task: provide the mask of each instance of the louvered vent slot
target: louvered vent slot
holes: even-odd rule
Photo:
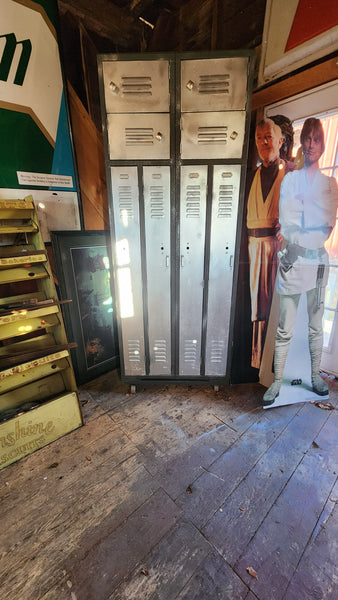
[[[223,340],[212,340],[211,345],[211,350],[210,359],[212,363],[216,363],[218,364],[223,362],[224,352],[225,348],[225,344]]]
[[[215,127],[198,127],[198,134],[197,141],[199,145],[221,145],[221,144],[225,145],[227,141],[227,132],[228,128],[223,126]]]
[[[148,75],[143,77],[122,77],[122,91],[123,95],[133,96],[137,95],[143,97],[152,95],[152,79]]]
[[[128,351],[129,361],[135,363],[140,363],[140,341],[138,340],[129,340],[128,343]]]
[[[187,185],[186,206],[186,218],[200,218],[200,209],[201,199],[200,194],[201,190],[199,185]]]
[[[190,363],[192,364],[196,363],[197,353],[197,347],[196,340],[185,340],[184,345],[184,360],[186,363]]]
[[[126,146],[150,146],[154,144],[154,132],[153,128],[125,128],[125,140]]]
[[[132,193],[132,189],[130,185],[123,186],[121,184],[118,188],[118,198],[120,218],[124,220],[126,216],[129,219],[133,219],[133,210]]]
[[[233,185],[221,185],[219,189],[218,208],[218,218],[232,218],[233,198]]]
[[[160,219],[164,218],[164,199],[163,186],[150,186],[150,212],[151,218]]]
[[[198,90],[200,94],[229,94],[230,78],[230,74],[215,74],[213,75],[201,75],[199,79],[199,83]]]
[[[166,340],[155,340],[154,351],[154,356],[155,362],[160,363],[166,363],[167,361],[167,345]]]

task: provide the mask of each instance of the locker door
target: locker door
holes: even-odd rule
[[[242,155],[245,127],[245,111],[230,111],[228,112],[221,112],[185,113],[181,115],[181,153],[182,159],[232,159],[236,158],[241,159]]]
[[[208,296],[205,374],[209,376],[226,376],[227,357],[233,278],[233,267],[235,247],[241,169],[241,165],[214,166],[213,173],[212,208],[211,221]]]
[[[145,361],[144,338],[142,280],[140,236],[139,201],[137,167],[120,167],[111,167],[112,195],[112,206],[114,215],[115,231],[115,238],[113,250],[115,257],[117,290],[118,296],[118,313],[121,330],[123,346],[123,356],[125,375],[145,375]]]
[[[220,111],[245,110],[246,104],[248,57],[233,57],[209,59],[181,60],[181,80],[182,112],[211,111],[215,112]]]
[[[181,166],[180,218],[180,293],[179,316],[179,374],[188,376],[195,375],[200,375],[203,292],[204,286],[204,259],[207,183],[207,166]]]
[[[148,113],[138,114],[111,114],[107,115],[108,131],[109,153],[110,160],[145,160],[149,159],[153,160],[166,159],[170,159],[170,121],[169,114]]]
[[[169,62],[166,60],[137,60],[133,61],[123,60],[110,60],[102,62],[103,72],[104,92],[106,108],[106,113],[126,113],[169,112],[170,99],[169,98]]]
[[[143,167],[143,180],[145,215],[145,228],[148,310],[148,327],[150,362],[150,375],[171,375],[171,305],[170,266],[171,262],[170,255],[170,166],[157,166]]]

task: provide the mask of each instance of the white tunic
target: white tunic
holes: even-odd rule
[[[308,169],[304,168],[288,173],[282,181],[279,205],[279,218],[281,226],[281,233],[289,244],[295,244],[308,249],[322,249],[336,222],[338,202],[338,192],[336,180],[323,174],[318,170],[310,183],[307,173]],[[326,253],[318,258],[307,258],[299,256],[291,269],[287,271],[280,264],[277,275],[276,288],[279,294],[295,294],[304,292],[316,287],[318,264],[329,265],[328,253]],[[328,277],[328,266],[325,270],[322,286],[326,285]]]

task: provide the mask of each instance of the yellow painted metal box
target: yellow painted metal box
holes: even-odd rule
[[[68,433],[76,429],[82,425],[82,418],[77,396],[77,392],[71,392],[50,401],[30,411],[20,414],[16,417],[4,422],[0,424],[0,469],[1,469],[37,450],[47,445]]]

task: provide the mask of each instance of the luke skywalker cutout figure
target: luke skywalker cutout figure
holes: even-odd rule
[[[321,396],[328,395],[328,387],[320,375],[320,366],[323,343],[323,320],[325,288],[328,280],[329,266],[329,257],[324,245],[335,226],[338,202],[338,192],[336,180],[321,173],[319,169],[319,160],[325,148],[323,127],[319,119],[309,118],[304,123],[301,133],[300,139],[304,157],[304,165],[302,169],[294,171],[286,175],[281,185],[279,207],[279,219],[281,227],[281,233],[287,244],[285,249],[279,253],[280,259],[276,281],[276,289],[280,297],[280,306],[279,321],[275,342],[274,367],[274,381],[265,393],[263,399],[263,406],[272,405],[279,394],[282,382],[284,368],[293,332],[299,301],[302,293],[306,292],[309,323],[308,335],[311,364],[311,380],[313,392]]]

